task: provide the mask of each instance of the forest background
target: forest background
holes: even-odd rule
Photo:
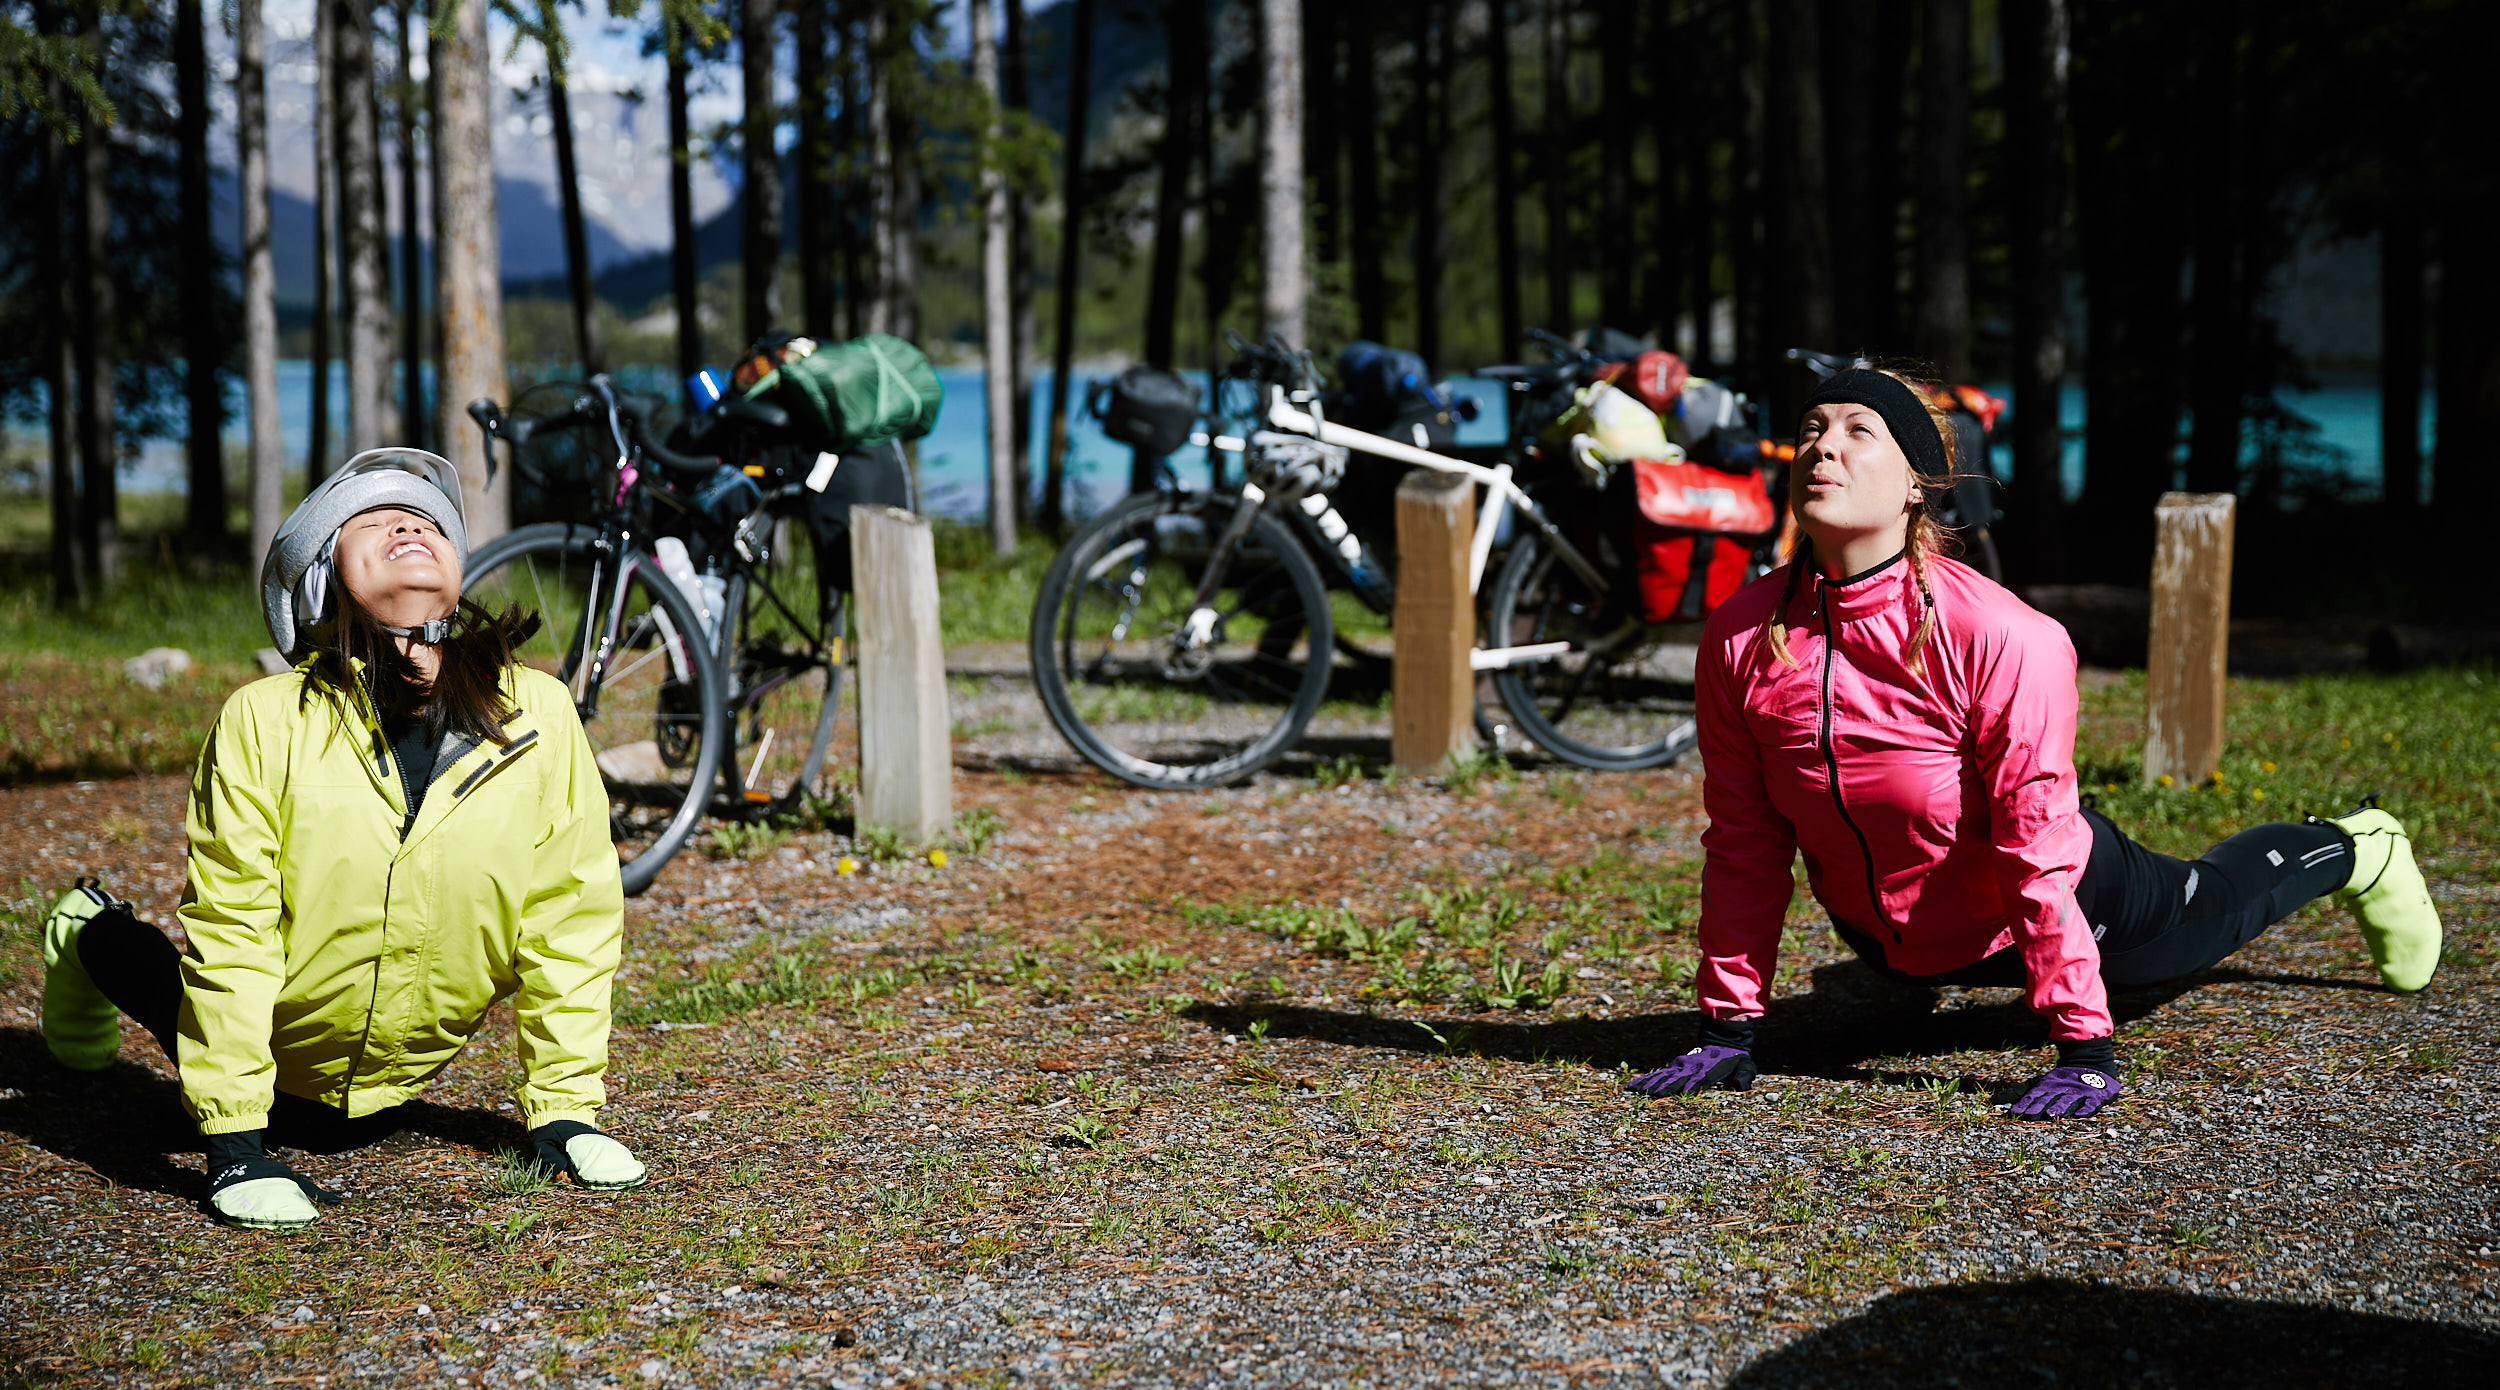
[[[2171,487],[2242,493],[2243,608],[2434,613],[2457,603],[2470,523],[2500,488],[2475,454],[2500,420],[2499,279],[2479,246],[2500,180],[2479,138],[2472,65],[2500,29],[2495,7],[2454,0],[2213,0],[2188,8],[2124,0],[1418,0],[1343,7],[1286,0],[1072,0],[1045,7],[902,0],[615,0],[587,9],[550,0],[317,0],[306,7],[4,0],[0,30],[0,405],[16,497],[50,502],[45,572],[61,603],[98,593],[137,541],[205,563],[242,561],[277,513],[251,480],[291,468],[290,490],[345,451],[388,440],[476,451],[456,406],[543,376],[646,365],[659,380],[715,365],[762,331],[900,332],[943,356],[975,357],[997,317],[1023,418],[1066,408],[1030,388],[1043,361],[1220,362],[1222,332],[1274,321],[1272,130],[1294,133],[1299,334],[1324,355],[1357,335],[1415,348],[1444,373],[1517,356],[1523,328],[1607,325],[1650,337],[1757,395],[1776,433],[1802,382],[1778,355],[1793,344],[1920,356],[1951,378],[2012,384],[2006,557],[2015,579],[2142,582],[2154,496]],[[2368,370],[2381,397],[2377,478],[2353,478],[2285,399],[2323,369]],[[312,358],[313,444],[273,463],[222,441],[281,357]],[[183,440],[187,489],[165,537],[125,538],[121,472],[148,437]],[[2323,342],[2285,322],[2320,266],[2374,268],[2375,299]],[[667,182],[667,234],[603,221],[614,194],[585,164]],[[647,101],[664,108],[667,138],[646,153],[594,140]],[[313,197],[272,196],[269,154],[310,140]],[[1028,431],[1010,431],[1017,496],[1055,511]],[[638,50],[659,60],[660,91],[617,80],[599,55]],[[552,145],[552,198],[503,171]],[[995,226],[1009,247],[1004,283],[984,284],[982,237]],[[2075,496],[2055,481],[2074,433],[2085,465]],[[272,72],[314,94],[310,107],[268,101]],[[2045,406],[2080,382],[2082,418]]]

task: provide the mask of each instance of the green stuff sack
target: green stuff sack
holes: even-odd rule
[[[750,396],[769,394],[793,414],[795,424],[815,435],[817,446],[840,454],[898,440],[919,439],[933,429],[944,393],[927,355],[910,343],[892,335],[872,334],[847,342],[818,348],[808,356],[787,358],[749,392]]]

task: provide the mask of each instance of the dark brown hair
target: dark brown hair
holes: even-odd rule
[[[504,746],[510,741],[502,726],[516,711],[502,691],[503,671],[514,662],[513,652],[540,628],[540,618],[514,605],[497,614],[463,598],[458,604],[450,636],[441,644],[438,675],[429,683],[415,661],[400,649],[398,639],[357,603],[344,584],[332,583],[337,615],[312,633],[315,654],[302,698],[308,703],[316,690],[336,703],[343,715],[355,720],[358,661],[364,669],[363,692],[378,719],[386,725],[416,717],[425,718],[437,735],[453,731]]]

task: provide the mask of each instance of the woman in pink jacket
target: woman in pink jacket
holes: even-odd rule
[[[2371,805],[2341,817],[2256,826],[2188,862],[2148,852],[2079,800],[2073,756],[2077,703],[2074,650],[2062,628],[1977,572],[1934,552],[1938,532],[1925,507],[1953,475],[1952,430],[1923,394],[1889,371],[1837,373],[1805,404],[1789,486],[1801,541],[1793,563],[1739,592],[1708,621],[1696,675],[1707,816],[1698,991],[1701,1045],[1632,1085],[1653,1095],[1750,1086],[1758,1071],[1750,1054],[1792,890],[1791,861],[1803,852],[1811,890],[1844,942],[1884,975],[1921,985],[2020,986],[2048,1024],[2060,1058],[2012,1107],[2026,1116],[2090,1115],[2119,1093],[2106,988],[2175,979],[2209,967],[2309,900],[2332,894],[2350,905],[2385,983],[2403,992],[2423,988],[2437,963],[2442,931],[2399,821]]]

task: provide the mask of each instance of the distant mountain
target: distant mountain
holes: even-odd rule
[[[666,179],[654,171],[664,166],[641,156],[614,156],[610,137],[618,131],[637,135],[659,108],[587,93],[577,103],[586,159],[603,169],[608,216],[646,232],[630,242],[595,210],[586,217],[587,242],[601,297],[632,311],[670,291],[668,252],[646,250],[668,218]],[[502,273],[508,293],[563,295],[565,266],[560,209],[551,184],[504,174],[497,181]],[[1092,88],[1094,129],[1101,131],[1131,84],[1160,70],[1165,60],[1161,24],[1111,4],[1098,7]],[[313,300],[315,210],[309,198],[273,189],[272,236],[279,303],[292,313],[307,310]],[[1037,115],[1055,131],[1064,128],[1075,5],[1060,3],[1031,13],[1033,102]],[[733,192],[728,204],[697,224],[698,271],[739,259],[740,196]],[[499,166],[524,169],[551,164],[542,133],[508,119],[498,124]],[[236,251],[235,174],[223,167],[213,171],[214,219],[220,242],[230,254]],[[507,113],[528,110],[520,95],[501,90],[497,104]],[[785,165],[785,208],[795,210],[794,179]],[[795,246],[795,226],[784,225],[784,247]]]

